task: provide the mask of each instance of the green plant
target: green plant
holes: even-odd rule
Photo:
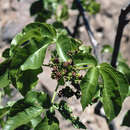
[[[67,32],[64,28],[63,21],[68,18],[68,7],[64,0],[45,0],[38,0],[33,3],[30,9],[31,15],[35,16],[35,20],[39,22],[29,24],[18,34],[14,38],[11,43],[11,46],[3,52],[2,57],[4,57],[4,61],[0,65],[0,87],[3,93],[9,95],[11,94],[11,90],[10,85],[12,84],[21,94],[23,98],[15,102],[8,102],[6,106],[2,106],[0,109],[0,124],[3,130],[17,130],[21,129],[24,130],[28,130],[32,128],[35,130],[60,130],[59,123],[58,119],[55,113],[57,110],[65,119],[70,121],[75,128],[87,129],[85,125],[82,123],[78,117],[73,116],[73,112],[67,103],[68,102],[59,97],[70,98],[75,97],[80,100],[83,110],[90,104],[90,105],[99,101],[102,102],[106,117],[110,121],[116,117],[119,113],[121,109],[123,101],[126,97],[130,95],[129,78],[129,74],[128,72],[129,68],[123,60],[118,60],[119,66],[118,64],[117,70],[107,63],[98,63],[98,59],[92,55],[92,48],[89,46],[85,46],[80,40],[70,37]],[[55,86],[55,90],[51,98],[47,93],[43,92],[39,92],[34,89],[38,82],[38,74],[44,72],[42,65],[50,68],[52,72],[51,74],[51,78],[57,80],[57,86]],[[95,0],[91,0],[86,4],[86,0],[82,0],[79,11],[79,16],[82,15],[86,25],[88,28],[91,38],[93,35],[88,24],[83,12],[84,11],[82,7],[83,6],[85,10],[91,12],[89,13],[94,14],[99,11],[99,4],[96,3]],[[55,44],[55,50],[51,51],[51,58],[48,63],[49,64],[44,64],[44,60],[46,57],[46,52],[48,48],[51,44]],[[129,126],[128,120],[129,114],[129,110],[126,115],[122,124]],[[53,24],[42,23],[53,17],[55,19]],[[74,0],[72,6],[73,9],[77,9],[76,3],[80,0]],[[108,48],[110,52],[113,49],[107,46],[101,52],[105,52]],[[58,96],[60,100],[58,101],[55,100],[56,96]],[[81,74],[81,71],[84,71],[84,74]],[[61,9],[60,11],[56,9]]]
[[[90,13],[91,14],[95,14],[99,12],[100,10],[100,4],[95,1],[97,0],[80,0],[81,3],[85,11]],[[72,4],[72,9],[77,9],[76,2],[76,0],[74,0]]]
[[[47,1],[43,0],[37,0],[36,2],[32,3],[31,7],[30,8],[30,12],[31,16],[36,16],[35,19],[35,21],[44,22],[53,17],[54,17],[56,21],[60,21],[59,22],[67,19],[68,17],[68,7],[64,0],[45,0]]]
[[[34,2],[33,2],[30,8],[30,14],[31,16],[35,16],[35,21],[41,22],[45,22],[49,19],[53,17],[54,17],[54,20],[58,22],[63,22],[63,21],[68,19],[69,17],[69,10],[68,6],[65,1],[66,0],[38,0]],[[82,4],[85,10],[86,11],[90,13],[91,14],[97,14],[95,13],[99,12],[100,8],[100,4],[99,4],[94,0],[81,0],[81,4]],[[73,0],[71,9],[75,9],[77,10],[76,0]]]
[[[79,13],[78,12],[77,19],[75,24],[74,31],[72,32],[70,32],[69,28],[64,26],[64,21],[69,19],[69,11],[70,9],[66,1],[64,0],[38,0],[34,2],[33,2],[30,8],[30,15],[34,17],[36,22],[46,22],[51,19],[54,19],[52,21],[53,26],[60,31],[64,31],[73,37],[75,37],[76,36],[78,32],[78,28],[80,24],[80,20],[79,19],[81,15],[80,9],[79,9],[78,4],[77,2],[81,2],[77,0],[73,0],[72,3],[71,10],[79,10]],[[84,7],[85,11],[89,12],[91,14],[95,14],[99,12],[100,8],[100,4],[98,3],[94,0],[82,0],[81,3],[82,6]]]
[[[83,110],[89,105],[87,104],[93,104],[95,100],[95,96],[97,92],[101,92],[100,93],[96,100],[100,100],[103,104],[106,116],[110,121],[117,116],[121,109],[122,104],[124,100],[128,94],[128,87],[129,85],[126,78],[123,74],[116,70],[107,63],[98,64],[97,60],[92,56],[90,47],[85,46],[82,42],[76,39],[70,37],[66,34],[60,33],[51,25],[44,23],[31,23],[25,27],[21,33],[17,34],[11,43],[11,47],[5,51],[4,51],[3,55],[5,59],[0,65],[1,72],[0,75],[0,87],[4,88],[12,84],[23,96],[23,98],[13,104],[5,106],[6,107],[0,109],[1,111],[0,118],[1,116],[1,125],[3,126],[3,130],[10,130],[23,128],[24,129],[28,129],[33,128],[37,130],[44,129],[52,129],[59,130],[59,122],[55,115],[55,111],[59,111],[64,118],[71,121],[73,125],[77,128],[81,128],[86,129],[85,125],[82,124],[77,117],[73,117],[71,109],[68,106],[66,101],[62,100],[58,102],[55,102],[55,97],[59,91],[59,96],[63,96],[69,98],[75,95],[77,99],[82,98],[80,100]],[[46,93],[42,92],[32,91],[32,90],[36,85],[38,80],[37,75],[43,71],[41,67],[45,65],[52,69],[52,73],[51,78],[57,80],[57,85],[53,97],[49,97]],[[52,44],[56,44],[56,47],[52,54],[50,61],[47,65],[43,64],[47,48]],[[81,76],[80,70],[84,70],[86,74]],[[2,120],[5,116],[7,117],[5,121]],[[44,117],[41,116],[43,113]]]

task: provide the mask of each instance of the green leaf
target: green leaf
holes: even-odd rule
[[[12,85],[17,88],[16,82],[17,78],[18,69],[11,69],[9,72],[9,78],[11,82]]]
[[[64,26],[62,22],[56,21],[53,23],[53,25],[56,29],[60,29],[58,28],[62,29],[61,28],[64,29]]]
[[[100,73],[102,77],[104,86],[103,87],[103,105],[105,112],[106,115],[109,120],[111,120],[116,117],[119,113],[121,109],[122,105],[123,102],[128,93],[128,83],[124,75],[121,73],[117,71],[108,64],[106,63],[104,63],[99,66]]]
[[[101,93],[99,89],[99,85],[98,88],[96,92],[96,93],[92,99],[92,100],[93,103],[98,102],[96,101],[101,99]]]
[[[8,69],[4,74],[0,76],[0,88],[3,88],[8,86],[10,82],[8,76]]]
[[[42,10],[40,13],[39,12],[35,18],[35,21],[38,22],[45,22],[50,18],[51,18],[53,12],[50,10]],[[46,15],[43,15],[44,14]]]
[[[126,113],[122,123],[122,126],[125,126],[130,127],[130,111],[129,109],[127,113]]]
[[[102,67],[104,71],[105,69],[109,74],[110,72],[110,74],[115,81],[118,87],[118,91],[119,90],[122,102],[123,102],[126,97],[128,93],[128,89],[129,85],[127,80],[125,76],[126,75],[124,75],[118,71],[108,64],[106,63],[104,63],[100,65],[101,69]]]
[[[80,42],[72,38],[67,37],[69,36],[64,35],[60,35],[57,40],[56,45],[56,49],[61,61],[65,62],[69,60],[70,58],[68,54],[68,52],[73,51],[74,51],[79,47],[80,43]]]
[[[35,22],[37,23],[32,23],[27,25],[23,30],[23,33],[27,33],[31,31],[32,33],[34,29],[35,30],[40,33],[37,34],[41,33],[40,34],[43,36],[41,37],[46,37],[55,38],[56,36],[56,31],[54,27],[50,24],[45,23],[41,23]],[[35,36],[35,35],[38,36],[34,33],[34,38]]]
[[[92,98],[95,96],[97,89],[98,80],[99,76],[99,72],[97,68],[98,67],[91,67],[93,68],[89,68],[88,71],[82,80],[80,84],[81,90],[81,100],[82,108],[85,109],[87,105],[92,103]]]
[[[92,47],[90,46],[81,45],[79,48],[79,50],[83,51],[83,53],[87,53],[90,54],[92,50]]]
[[[9,113],[10,107],[3,107],[5,108],[0,108],[0,118],[2,118],[7,114]]]
[[[18,89],[21,93],[22,95],[26,95],[26,93],[36,86],[38,82],[38,78],[37,75],[42,72],[42,70],[40,67],[39,69],[33,70],[28,70],[24,71],[17,75],[17,77],[16,81],[17,79],[16,84]]]
[[[58,80],[58,84],[63,86],[64,84],[65,86],[65,82],[63,77]]]
[[[16,51],[18,52],[20,48],[20,51],[24,50],[21,48],[22,44],[24,44],[22,45],[29,43],[29,40],[32,38],[40,38],[41,36],[40,32],[38,32],[35,28],[34,30],[30,30],[30,32],[26,32],[25,34],[25,32],[21,32],[17,34],[14,38],[11,43],[10,54],[11,57],[13,57],[17,54]],[[21,54],[22,55],[25,53]]]
[[[26,125],[22,125],[22,126],[16,128],[15,130],[31,130],[31,128],[27,123]]]
[[[42,120],[41,116],[39,116],[35,118],[30,121],[31,124],[34,129]]]
[[[120,62],[122,61],[118,62],[117,69],[119,71],[125,75],[130,85],[130,69],[128,65],[124,62]]]
[[[15,116],[19,113],[28,108],[32,105],[25,103],[24,99],[21,99],[15,102],[16,103],[11,104],[10,112],[9,113],[9,117],[11,117]]]
[[[103,92],[103,105],[105,113],[108,119],[111,120],[115,117],[117,116],[121,109],[121,98],[118,90],[116,90],[116,86],[117,87],[115,82],[114,80],[109,73],[104,70],[100,70],[100,72],[102,76],[104,85]]]
[[[10,56],[13,56],[15,53],[15,49],[19,47],[20,49],[21,45],[25,45],[26,44],[33,38],[39,39],[39,40],[44,37],[55,38],[56,36],[56,31],[53,26],[45,23],[32,23],[30,24],[29,24],[26,26],[25,27],[22,31],[23,32],[21,32],[15,36],[15,37],[12,41],[11,43]]]
[[[0,88],[3,88],[9,85],[9,80],[8,75],[9,77],[8,72],[8,68],[10,64],[10,60],[6,60],[0,64]]]
[[[18,113],[14,116],[8,118],[7,122],[6,122],[4,127],[3,130],[13,130],[18,127],[22,125],[26,124],[32,119],[36,117],[42,113],[43,109],[40,107],[32,106],[30,107],[25,109],[21,112]]]
[[[63,117],[67,120],[71,121],[72,125],[76,128],[81,129],[79,128],[86,129],[86,127],[79,119],[79,118],[72,115],[72,111],[70,107],[68,106],[66,101],[62,100],[61,100],[59,104],[58,110]]]
[[[13,56],[12,55],[11,60],[10,69],[17,69],[21,66],[20,65],[24,63],[24,62],[28,56],[30,51],[29,50],[31,49],[27,48],[29,49],[24,48],[20,48],[19,47],[15,48],[15,50]]]
[[[2,57],[7,58],[11,57],[9,55],[10,48],[7,48],[7,50],[6,48],[2,54]]]
[[[97,60],[95,59],[96,58],[91,55],[87,53],[77,53],[79,54],[75,54],[72,58],[74,63],[74,65],[78,66],[82,66],[87,65],[96,66],[97,64]]]
[[[2,76],[7,70],[10,64],[10,60],[6,59],[8,60],[6,60],[1,63],[0,64],[0,76]]]
[[[52,117],[51,119],[46,116],[44,118],[37,126],[34,130],[60,130],[59,125],[59,124],[56,119]],[[54,119],[55,119],[55,120],[54,121]]]
[[[30,69],[37,69],[41,67],[43,63],[45,57],[46,51],[50,43],[51,44],[52,43],[52,39],[44,38],[41,42],[45,43],[46,44],[42,44],[44,45],[38,49],[39,50],[33,51],[35,52],[31,54],[21,66],[21,69],[24,71]]]
[[[100,4],[98,3],[94,0],[89,0],[87,4],[86,3],[84,0],[83,6],[85,9],[87,11],[91,14],[95,14],[99,12],[100,10]]]
[[[67,20],[69,16],[68,10],[68,6],[65,4],[64,4],[62,9],[61,12],[60,17],[58,17],[62,20]]]
[[[32,55],[39,50],[44,46],[47,44],[48,44],[52,42],[52,38],[44,37],[45,38],[36,39],[38,38],[33,38],[27,43],[21,47],[22,46],[17,47],[14,49],[14,53],[12,57],[11,56],[12,61],[11,59],[11,64],[10,68],[13,69],[11,68],[15,69],[13,68],[18,69],[23,63],[24,65],[24,63],[29,57],[30,56]]]
[[[103,47],[101,51],[101,53],[105,53],[103,52],[108,53],[112,53],[113,49],[110,45],[103,45]]]
[[[13,91],[11,87],[10,86],[9,84],[8,86],[6,86],[3,90],[5,95],[8,95],[8,97],[11,97],[12,91]]]
[[[41,12],[42,12],[43,6],[43,5],[42,1],[37,1],[33,2],[30,8],[30,15],[33,16]]]
[[[51,99],[50,98],[46,93],[33,91],[29,91],[26,95],[25,98],[25,102],[31,105],[40,106],[41,106],[46,109],[50,107],[51,105]]]
[[[3,119],[0,119],[0,125],[3,129],[4,123],[5,123]]]

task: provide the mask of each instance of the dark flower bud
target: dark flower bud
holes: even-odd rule
[[[54,61],[54,63],[59,63],[59,59],[57,58],[55,58]]]

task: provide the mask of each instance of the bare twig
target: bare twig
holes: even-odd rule
[[[68,27],[64,26],[66,27],[64,27],[70,36],[72,36],[72,34]]]
[[[80,2],[80,0],[75,0],[80,13],[83,19],[85,26],[86,29],[88,33],[88,35],[90,39],[91,44],[92,44],[94,51],[94,53],[97,59],[98,58],[99,59],[97,48],[98,46],[97,40],[96,42],[93,32],[91,30],[88,20],[85,15],[85,12]]]
[[[117,59],[120,47],[121,41],[122,36],[124,28],[130,21],[130,20],[127,19],[127,14],[130,13],[130,2],[129,4],[126,8],[121,10],[121,13],[119,17],[119,21],[116,34],[114,45],[114,52],[113,50],[111,65],[116,68]]]
[[[77,16],[76,22],[74,27],[74,31],[73,32],[72,37],[75,37],[77,35],[79,26],[80,26],[80,12]]]

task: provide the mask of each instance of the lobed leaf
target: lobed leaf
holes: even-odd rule
[[[86,74],[83,78],[80,84],[81,92],[81,102],[83,110],[85,109],[87,105],[92,103],[92,100],[95,95],[97,91],[98,80],[99,76],[99,72],[97,68],[98,67],[92,67],[90,68],[89,68]]]
[[[24,70],[32,69],[36,69],[40,68],[43,63],[45,56],[47,48],[49,45],[49,43],[46,44],[41,47],[41,48],[36,51],[26,59],[26,60],[21,66],[21,70],[26,71]]]
[[[8,76],[8,69],[4,74],[0,76],[0,88],[3,88],[9,85],[10,82]]]
[[[26,95],[25,98],[25,102],[28,104],[37,106],[41,106],[46,109],[50,107],[51,105],[51,99],[50,98],[46,93],[33,91],[29,91]]]
[[[26,124],[32,119],[36,117],[42,113],[43,109],[40,107],[32,106],[30,107],[25,109],[21,112],[17,113],[15,116],[11,117],[8,118],[7,122],[6,122],[4,127],[3,130],[13,130],[18,127],[22,125]]]
[[[8,67],[10,64],[10,60],[6,60],[0,64],[0,88],[4,88],[4,87],[8,86],[10,81],[9,80],[9,76],[8,71],[9,73]]]
[[[104,86],[103,87],[103,105],[105,112],[106,115],[109,120],[111,120],[118,115],[121,109],[122,105],[123,102],[128,93],[128,83],[124,75],[121,73],[117,71],[108,64],[106,63],[104,63],[100,65],[99,70],[101,71],[99,71],[102,77]]]
[[[26,95],[26,93],[36,86],[38,82],[38,78],[37,75],[42,72],[42,70],[40,67],[39,69],[33,70],[28,70],[24,71],[17,75],[17,80],[16,78],[17,82],[16,80],[16,85],[18,89],[21,93],[22,95]]]
[[[40,116],[39,116],[35,118],[30,121],[32,128],[34,128],[42,121],[42,117]]]
[[[2,54],[2,57],[7,58],[11,57],[9,56],[10,48],[6,48]]]
[[[41,0],[39,1],[33,2],[30,8],[30,15],[33,16],[41,12],[43,8],[42,1]]]
[[[124,62],[119,61],[118,65],[117,66],[117,70],[124,74],[126,77],[130,85],[130,69],[128,65]]]
[[[117,85],[116,84],[114,80],[111,76],[111,74],[110,74],[104,70],[100,70],[100,74],[102,75],[104,87],[103,88],[103,98],[102,100],[105,113],[108,119],[111,120],[115,117],[117,116],[121,109],[121,98],[118,90],[116,90]]]
[[[117,85],[118,89],[118,90],[120,94],[122,103],[126,97],[128,93],[128,89],[129,85],[127,80],[125,76],[126,75],[124,75],[115,69],[110,65],[106,63],[104,63],[100,65],[101,68],[105,70],[109,73],[110,73],[110,74],[113,79],[113,81],[114,79]]]
[[[62,20],[67,20],[69,16],[68,10],[68,6],[65,4],[64,4],[62,9],[61,12],[60,16],[58,17]]]
[[[93,47],[89,46],[81,45],[79,48],[79,50],[83,51],[83,53],[86,53],[91,54],[92,48]]]
[[[26,26],[25,27],[22,31],[23,32],[21,32],[15,36],[15,37],[12,41],[11,43],[10,56],[14,56],[12,55],[15,54],[15,49],[19,47],[17,46],[21,47],[19,46],[26,44],[24,43],[28,42],[33,38],[40,39],[44,37],[55,38],[56,36],[56,30],[52,27],[54,26],[44,23],[40,23],[36,22],[38,23],[33,23],[29,24]]]
[[[60,35],[57,40],[56,45],[56,49],[61,61],[65,62],[69,60],[70,58],[68,54],[70,52],[75,50],[79,47],[80,43],[81,42],[74,40],[76,39],[70,38],[66,35]]]
[[[95,59],[96,58],[91,55],[87,53],[77,53],[79,54],[75,54],[72,58],[74,63],[74,65],[78,66],[82,66],[87,65],[96,66],[97,64],[97,60]]]
[[[10,107],[3,107],[5,108],[0,108],[0,120],[2,118],[9,113]]]
[[[51,25],[46,23],[39,23],[38,22],[29,24],[23,29],[23,33],[25,33],[29,31],[29,32],[35,30],[35,29],[39,32],[41,32],[39,33],[43,36],[41,37],[48,37],[52,38],[56,37],[56,32],[55,28]],[[36,33],[35,36],[37,36]]]

